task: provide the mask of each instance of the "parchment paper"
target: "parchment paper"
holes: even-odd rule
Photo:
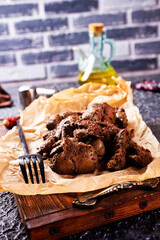
[[[51,117],[54,113],[61,113],[65,111],[80,111],[85,109],[88,104],[92,104],[94,102],[106,102],[113,106],[122,106],[126,112],[128,120],[128,128],[130,129],[135,128],[135,135],[134,140],[142,146],[149,149],[153,155],[154,159],[147,167],[140,170],[132,167],[119,171],[113,172],[105,171],[100,173],[96,172],[92,174],[83,174],[76,176],[66,176],[58,174],[52,171],[49,166],[49,162],[45,161],[46,184],[25,184],[19,168],[17,157],[24,154],[19,138],[16,126],[0,139],[0,192],[7,191],[23,195],[47,194],[71,192],[84,192],[98,189],[106,187],[116,183],[119,183],[131,180],[144,180],[148,178],[156,177],[160,176],[160,147],[159,143],[145,123],[142,119],[138,109],[132,104],[132,92],[130,86],[130,84],[119,78],[117,80],[118,85],[116,86],[109,87],[105,85],[88,83],[77,89],[71,88],[61,92],[48,99],[41,97],[36,100],[21,113],[20,124],[22,125],[29,149],[30,153],[36,153],[37,148],[43,143],[42,136],[46,130],[45,121]]]

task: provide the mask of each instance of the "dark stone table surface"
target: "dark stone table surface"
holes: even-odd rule
[[[160,208],[152,211],[128,218],[120,221],[79,233],[75,235],[63,238],[66,240],[105,240],[158,240],[160,239]],[[12,194],[7,192],[3,193],[0,193],[0,240],[23,240],[27,239],[27,234],[20,217],[18,211],[17,207]],[[139,109],[143,119],[151,129],[153,133],[157,138],[160,142],[160,93],[147,92],[143,91],[134,90],[133,93],[134,99],[134,103]],[[17,87],[5,87],[5,89],[11,94],[13,102],[13,106],[9,108],[0,108],[0,118],[18,115],[18,110],[20,107]],[[58,91],[72,86],[77,87],[77,83],[71,83],[61,83],[57,84],[45,85],[45,87],[57,87]]]

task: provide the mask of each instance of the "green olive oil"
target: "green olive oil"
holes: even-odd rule
[[[108,85],[116,85],[116,83],[114,79],[111,77],[117,77],[117,74],[113,67],[110,64],[109,67],[104,71],[103,71],[100,69],[99,71],[97,70],[93,72],[91,72],[88,78],[84,81],[82,80],[84,73],[85,72],[79,72],[78,79],[79,84],[81,85],[88,82],[100,83]]]

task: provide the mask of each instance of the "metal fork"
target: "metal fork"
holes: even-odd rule
[[[44,167],[43,160],[40,154],[29,154],[28,146],[27,145],[23,131],[20,125],[18,120],[15,122],[17,123],[17,127],[19,135],[22,145],[23,148],[26,155],[20,156],[19,157],[19,163],[21,171],[23,175],[23,177],[25,181],[25,183],[29,183],[28,179],[29,179],[27,175],[27,166],[28,168],[29,174],[32,184],[34,184],[34,180],[33,175],[34,175],[32,171],[32,170],[34,167],[34,171],[36,178],[36,180],[39,185],[40,181],[38,174],[37,166],[37,162],[40,170],[40,171],[42,182],[45,183],[45,178]],[[33,166],[33,168],[31,167]]]

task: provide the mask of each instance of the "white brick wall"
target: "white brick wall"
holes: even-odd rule
[[[62,1],[54,0],[0,0],[0,29],[2,24],[7,24],[9,33],[4,32],[0,32],[0,43],[2,47],[2,41],[15,39],[32,38],[30,39],[42,38],[42,45],[38,48],[32,47],[28,47],[25,49],[19,49],[18,45],[12,49],[8,50],[0,50],[0,82],[22,81],[31,80],[45,79],[46,82],[56,78],[56,73],[51,72],[52,66],[61,65],[65,67],[68,64],[70,68],[70,72],[72,72],[71,66],[73,65],[73,70],[75,71],[75,66],[78,62],[78,54],[76,53],[71,54],[69,58],[70,60],[66,57],[66,59],[55,61],[50,60],[50,59],[38,62],[38,56],[34,63],[27,65],[27,63],[23,63],[22,58],[23,54],[28,53],[39,53],[47,51],[60,51],[68,49],[70,51],[75,44],[72,44],[69,38],[62,37],[60,44],[51,46],[49,42],[49,35],[72,34],[75,32],[88,32],[88,23],[80,27],[75,27],[74,22],[76,18],[91,17],[89,18],[99,22],[100,16],[115,15],[115,21],[108,20],[108,22],[104,22],[105,26],[104,31],[119,29],[127,29],[126,33],[124,33],[124,39],[120,39],[115,35],[115,42],[116,50],[114,60],[119,61],[127,60],[129,61],[149,58],[153,58],[153,70],[140,68],[132,70],[132,73],[128,69],[128,74],[142,74],[143,76],[143,72],[150,74],[150,70],[156,74],[160,74],[160,54],[157,49],[153,54],[136,54],[135,49],[135,44],[156,41],[160,41],[160,17],[157,12],[150,14],[151,19],[139,20],[136,22],[133,21],[132,16],[133,12],[141,10],[144,11],[156,11],[160,10],[160,0],[97,0],[98,7],[92,6],[86,11],[80,8],[83,1],[79,0],[79,12],[76,10],[68,9],[68,13],[65,8],[65,1],[71,2],[74,0],[60,0]],[[20,33],[16,29],[16,23],[20,23],[24,21],[41,20],[45,21],[49,18],[52,19],[63,18],[67,18],[67,24],[57,29],[52,30],[51,26],[43,27],[46,29],[35,31],[29,30],[28,32]],[[25,5],[30,4],[37,4],[37,9],[33,11],[30,15],[12,12],[9,16],[5,17],[5,11],[2,15],[1,8],[3,6],[14,6],[24,4],[24,11],[25,9]],[[45,11],[45,4],[49,3],[62,3],[62,11],[60,11],[49,13]],[[142,34],[140,28],[149,26],[158,28],[157,29],[147,35],[147,33]],[[84,49],[87,54],[89,47],[87,41],[82,44],[77,41],[80,39],[76,39],[77,45]],[[125,20],[116,21],[116,17],[119,17],[120,13],[125,14]],[[109,46],[105,45],[104,50],[104,56],[109,55]],[[133,28],[132,37],[127,36],[127,31],[131,31],[129,28]],[[126,74],[127,70],[120,72],[121,75]],[[76,81],[77,72],[74,71],[75,81]],[[88,4],[89,0],[85,0],[85,4]],[[62,43],[68,41],[66,46]],[[38,26],[33,26],[33,21],[31,26],[35,28]],[[137,30],[133,33],[135,27]],[[10,62],[6,60],[10,58]],[[58,76],[61,74],[57,72]],[[10,57],[12,54],[13,58]]]
[[[142,8],[148,6],[155,6],[157,2],[155,1],[157,0],[98,0],[102,3],[100,4],[101,8],[109,9],[113,8],[111,9],[117,9],[117,8],[122,10],[124,8]]]
[[[46,79],[46,72],[45,67],[41,65],[37,65],[37,66],[18,67],[16,68],[14,67],[4,68],[0,70],[0,74],[1,80],[2,78],[4,82],[11,81],[15,81],[32,80]]]

